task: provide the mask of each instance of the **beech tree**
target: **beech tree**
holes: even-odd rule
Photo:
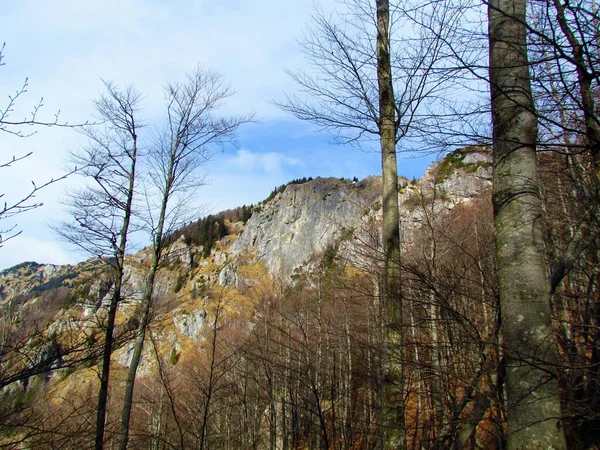
[[[508,437],[507,449],[532,448],[566,448],[563,430],[560,424],[561,412],[558,383],[556,377],[556,353],[554,334],[550,314],[549,291],[541,220],[543,216],[539,191],[536,154],[537,120],[530,82],[527,48],[526,0],[494,0],[489,3],[490,73],[493,130],[494,188],[493,194],[499,290],[505,348]]]
[[[147,197],[148,210],[145,222],[152,239],[150,249],[151,259],[139,308],[140,320],[137,328],[131,361],[127,376],[121,422],[120,449],[125,450],[127,446],[136,372],[141,359],[147,329],[149,322],[156,277],[164,258],[166,236],[189,220],[185,209],[189,207],[190,196],[201,183],[197,169],[211,157],[214,146],[232,141],[238,127],[252,119],[251,115],[219,116],[215,114],[232,92],[230,87],[218,73],[198,68],[183,83],[169,84],[166,88],[167,107],[165,128],[156,130],[153,141],[148,149],[148,177],[150,182],[149,193],[153,190],[157,197]]]
[[[380,140],[383,181],[383,219],[382,230],[384,258],[384,303],[385,318],[384,352],[382,359],[382,415],[384,432],[383,445],[385,449],[406,449],[406,432],[404,412],[404,383],[401,363],[403,343],[402,326],[402,295],[400,281],[400,224],[398,202],[398,180],[396,152],[396,100],[394,92],[391,58],[389,0],[376,0],[377,12],[377,78],[379,94],[379,117],[378,124]]]
[[[59,225],[54,228],[62,239],[75,245],[106,264],[109,270],[110,300],[106,317],[101,319],[105,335],[98,399],[95,449],[103,449],[109,382],[110,362],[114,344],[115,319],[118,307],[123,298],[125,253],[132,224],[138,157],[138,134],[142,128],[137,116],[139,111],[141,95],[132,87],[121,90],[109,82],[105,82],[106,94],[93,103],[103,125],[84,128],[89,143],[79,152],[72,155],[73,163],[84,167],[81,174],[91,181],[90,185],[78,191],[72,192],[67,202],[73,220]]]
[[[358,143],[374,139],[379,142],[383,177],[383,218],[382,235],[385,258],[382,297],[385,313],[384,352],[381,377],[382,391],[382,427],[385,448],[404,448],[406,444],[404,417],[404,393],[402,377],[402,297],[400,277],[400,225],[398,205],[398,186],[396,146],[404,138],[410,137],[419,127],[427,128],[424,119],[426,110],[447,87],[450,71],[440,70],[443,65],[442,50],[447,29],[450,33],[454,28],[434,14],[429,15],[419,27],[396,5],[390,6],[389,0],[378,0],[374,3],[364,0],[354,0],[346,3],[350,11],[336,22],[317,12],[313,29],[309,30],[302,44],[307,59],[313,64],[314,71],[290,73],[308,99],[297,96],[290,96],[278,105],[300,119],[313,122],[331,133],[336,141],[342,143]],[[444,7],[440,2],[429,5],[434,9]],[[402,27],[410,28],[410,32],[403,31]]]

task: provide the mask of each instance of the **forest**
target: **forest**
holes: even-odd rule
[[[289,279],[273,274],[249,257],[238,268],[247,278],[233,289],[219,284],[213,273],[227,247],[267,202],[274,202],[289,189],[316,181],[305,177],[275,189],[264,203],[197,219],[190,216],[190,200],[204,180],[197,171],[218,145],[233,141],[238,128],[254,120],[253,114],[221,116],[218,109],[234,92],[219,74],[203,67],[165,88],[165,126],[148,137],[138,119],[144,96],[134,87],[105,82],[105,93],[94,102],[101,124],[81,125],[89,145],[71,154],[70,168],[88,182],[67,200],[71,218],[55,227],[60,238],[84,250],[92,258],[74,273],[59,273],[56,281],[2,303],[0,325],[0,448],[303,449],[600,449],[600,319],[599,272],[600,126],[599,115],[600,16],[594,0],[435,0],[429,1],[347,0],[345,14],[323,15],[317,7],[311,27],[299,43],[312,69],[288,73],[299,88],[276,105],[297,118],[316,124],[341,145],[375,145],[381,156],[381,216],[373,215],[359,234],[349,229],[341,240],[316,254]],[[431,182],[411,195],[410,206],[420,226],[408,231],[402,221],[398,197],[407,186],[398,176],[397,152],[419,149],[444,153]],[[472,201],[448,208],[442,184],[474,150],[491,153],[492,183]],[[168,345],[173,310],[186,307],[187,320],[202,323],[199,340]],[[46,185],[34,185],[30,195],[0,208],[0,221],[36,208],[35,193]],[[17,95],[0,114],[0,132],[20,133],[9,116]],[[149,235],[149,246],[134,258],[128,251],[135,232]],[[16,268],[23,278],[35,277],[40,266],[26,263]],[[17,238],[18,231],[0,226],[2,240]],[[62,126],[37,121],[34,114],[28,126]],[[192,247],[199,249],[189,257],[181,252]],[[1,167],[19,163],[14,157]]]

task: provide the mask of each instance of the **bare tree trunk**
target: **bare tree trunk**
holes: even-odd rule
[[[95,450],[103,450],[105,427],[105,422],[107,410],[108,396],[110,365],[111,358],[114,341],[113,335],[115,326],[115,321],[118,304],[121,298],[122,276],[122,272],[117,274],[110,304],[108,312],[102,361],[102,370],[100,380],[100,387],[98,395],[97,416],[96,425]]]
[[[140,306],[142,314],[135,339],[132,358],[128,372],[126,382],[121,421],[121,432],[119,446],[119,450],[126,450],[128,442],[130,427],[130,419],[133,400],[134,388],[136,375],[140,360],[150,316],[150,309],[155,278],[158,268],[160,256],[160,249],[155,249],[152,262],[151,268],[146,280],[141,306]]]
[[[217,342],[219,327],[219,321],[222,310],[222,299],[219,297],[212,328],[212,336],[210,360],[209,378],[206,393],[206,398],[204,406],[203,416],[201,428],[199,449],[204,450],[206,443],[206,439],[208,432],[208,422],[212,399],[215,390],[216,378],[216,373]]]
[[[389,0],[377,0],[377,71],[379,91],[379,125],[383,180],[383,241],[385,262],[384,271],[384,290],[383,294],[385,321],[385,335],[383,363],[382,409],[384,433],[384,449],[406,449],[406,435],[404,413],[404,402],[402,364],[402,305],[400,275],[400,241],[398,195],[398,184],[396,150],[396,111],[391,68],[389,32],[390,27],[389,14]]]
[[[170,411],[178,433],[178,442],[177,448],[180,450],[185,450],[185,442],[184,437],[185,433],[176,407],[177,399],[177,394],[174,390],[168,375],[164,360],[160,356],[157,340],[151,330],[149,334],[157,366],[158,374],[163,390],[163,395],[166,395]],[[173,444],[171,444],[172,447],[177,447]]]
[[[351,336],[350,331],[350,321],[347,302],[346,304],[345,313],[345,325],[344,329],[345,333],[346,355],[347,360],[346,365],[345,388],[343,392],[345,392],[345,397],[343,417],[344,423],[344,448],[347,449],[352,445],[354,436],[353,429],[353,419],[352,415],[355,408],[354,397],[353,365]]]
[[[153,150],[149,153],[151,162],[150,177],[161,196],[158,208],[158,219],[155,224],[152,211],[149,211],[149,222],[153,239],[152,252],[152,262],[146,280],[141,306],[141,317],[135,341],[133,355],[127,378],[125,395],[121,423],[120,450],[126,450],[128,440],[130,419],[136,373],[140,360],[149,319],[155,280],[160,264],[165,243],[164,238],[176,223],[182,224],[184,212],[185,198],[195,187],[201,184],[201,179],[194,179],[195,170],[210,158],[211,153],[207,146],[212,143],[222,143],[230,140],[240,124],[250,121],[252,116],[215,117],[211,115],[230,94],[230,88],[223,81],[221,76],[213,72],[199,69],[187,76],[187,82],[167,86],[166,92],[168,101],[167,115],[169,124],[163,134],[157,137]],[[179,204],[173,208],[168,203],[173,199]],[[171,219],[167,218],[168,206]]]
[[[114,282],[113,293],[109,307],[105,335],[105,340],[103,352],[102,369],[98,399],[95,445],[95,450],[102,450],[103,446],[108,395],[110,364],[114,340],[114,331],[117,308],[122,296],[123,274],[127,241],[132,212],[133,199],[134,195],[135,173],[137,154],[137,138],[134,127],[132,135],[133,137],[133,147],[127,199],[124,211],[124,218],[119,238],[120,239],[116,261],[116,276]]]
[[[94,101],[95,108],[103,122],[103,127],[88,126],[83,130],[88,139],[88,145],[71,154],[71,162],[82,168],[81,173],[92,182],[84,189],[71,192],[69,203],[73,222],[64,222],[55,230],[60,237],[105,262],[110,268],[112,292],[107,312],[96,417],[95,450],[103,449],[107,410],[111,354],[114,346],[115,317],[122,294],[125,255],[132,216],[137,172],[138,143],[136,115],[141,96],[132,86],[121,90],[109,82],[105,82],[106,94]]]
[[[265,372],[268,389],[269,411],[269,450],[277,450],[277,427],[278,423],[277,418],[277,412],[274,388],[273,374],[271,368],[272,367],[265,367]]]
[[[555,374],[556,350],[554,344],[554,331],[551,325],[548,283],[541,225],[542,211],[538,187],[536,151],[537,123],[531,91],[527,55],[526,0],[493,0],[489,4],[490,72],[494,149],[494,203],[496,246],[503,334],[506,348],[506,383],[508,432],[507,449],[566,449],[562,428],[559,389]]]
[[[126,450],[128,441],[131,410],[132,408],[135,379],[140,360],[150,316],[150,309],[152,300],[155,281],[161,259],[163,247],[163,234],[165,223],[166,213],[170,190],[173,182],[172,173],[172,168],[175,163],[175,159],[171,157],[168,172],[169,176],[165,183],[167,187],[163,193],[158,223],[152,249],[153,250],[151,266],[147,275],[142,300],[140,307],[141,311],[141,316],[134,344],[132,358],[127,376],[125,388],[125,394],[122,412],[121,425],[121,433],[119,445],[119,450]]]

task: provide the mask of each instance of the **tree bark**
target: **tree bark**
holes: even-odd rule
[[[383,181],[383,223],[382,232],[384,251],[384,286],[383,295],[385,322],[382,392],[382,412],[384,441],[383,446],[387,449],[406,449],[406,440],[402,364],[402,305],[400,275],[400,244],[397,161],[396,156],[396,110],[392,79],[389,33],[389,0],[377,0],[377,71],[379,95],[379,126]]]
[[[163,233],[165,222],[167,204],[169,197],[170,188],[172,181],[171,170],[168,171],[169,177],[167,181],[168,188],[164,191],[161,207],[159,219],[153,246],[153,256],[150,269],[146,279],[142,301],[140,306],[141,312],[141,316],[135,339],[132,358],[128,372],[126,382],[121,421],[121,433],[119,443],[119,450],[126,450],[127,448],[130,426],[130,419],[132,407],[135,382],[136,375],[140,360],[150,316],[150,310],[155,281],[156,276],[161,258],[163,246]],[[170,160],[171,165],[170,169],[174,163],[173,159]]]
[[[100,380],[100,387],[98,395],[97,414],[95,442],[95,450],[102,450],[104,441],[106,412],[107,412],[108,394],[110,368],[110,364],[114,340],[113,336],[117,309],[121,297],[122,277],[122,273],[116,273],[115,284],[108,312],[102,363],[102,370]]]
[[[122,174],[127,176],[124,181],[122,189],[117,188],[114,193],[110,193],[113,182],[101,183],[101,177],[95,178],[108,197],[118,203],[120,191],[124,192],[126,196],[120,208],[123,214],[123,219],[118,236],[118,243],[114,251],[114,267],[111,263],[114,276],[113,292],[108,310],[102,361],[96,420],[95,450],[103,450],[109,387],[110,365],[115,338],[114,334],[116,314],[120,302],[122,298],[123,276],[129,230],[132,218],[138,149],[137,142],[137,124],[135,118],[136,107],[139,97],[132,88],[128,88],[121,94],[109,84],[105,84],[110,95],[96,102],[98,110],[112,125],[115,129],[123,131],[131,141],[131,149],[126,148],[124,154],[128,157],[129,165],[125,170],[125,165],[117,164],[122,170]],[[108,150],[106,155],[111,159],[118,158]]]
[[[496,248],[502,323],[507,367],[506,376],[507,416],[508,428],[507,449],[566,449],[561,423],[559,389],[555,374],[556,351],[550,314],[549,291],[543,240],[541,199],[538,190],[536,150],[537,122],[531,90],[527,56],[526,0],[492,0],[489,4],[490,72],[494,148],[494,205]]]
[[[121,432],[119,446],[119,450],[126,450],[128,442],[130,419],[133,401],[133,397],[136,373],[140,362],[146,333],[149,320],[149,313],[152,297],[152,292],[158,265],[158,258],[153,258],[152,266],[146,281],[141,307],[142,315],[135,339],[132,358],[127,376],[125,388],[125,396],[123,401],[123,405],[121,423]]]

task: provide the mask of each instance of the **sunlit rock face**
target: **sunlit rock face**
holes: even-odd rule
[[[197,309],[190,313],[178,311],[174,312],[172,316],[173,322],[177,330],[183,335],[195,340],[199,338],[205,325],[207,314],[205,310]]]
[[[371,176],[359,182],[333,178],[319,178],[300,184],[291,184],[269,201],[259,206],[248,222],[242,234],[231,247],[231,261],[221,272],[219,279],[222,286],[235,286],[239,281],[235,274],[236,258],[245,255],[263,264],[271,274],[284,281],[289,280],[295,269],[330,246],[346,240],[343,247],[352,251],[352,237],[364,233],[366,224],[381,221],[381,177]],[[440,161],[432,164],[421,179],[411,181],[400,177],[398,197],[403,230],[409,231],[422,225],[422,207],[431,207],[436,213],[444,209],[450,209],[461,203],[467,203],[491,185],[491,155],[488,148],[481,146],[472,146],[450,154]]]
[[[296,269],[311,260],[315,261],[330,245],[351,253],[354,247],[370,233],[370,239],[377,239],[377,225],[381,219],[381,177],[372,176],[359,181],[334,178],[319,178],[301,183],[292,183],[268,200],[254,207],[252,215],[245,225],[241,222],[230,224],[230,235],[223,238],[208,258],[204,258],[202,245],[189,244],[181,234],[166,250],[167,271],[162,271],[157,278],[154,295],[170,295],[182,288],[187,281],[183,275],[192,273],[188,281],[200,277],[206,282],[217,280],[220,285],[240,288],[253,283],[248,274],[240,274],[238,268],[249,261],[260,263],[270,275],[288,283]],[[483,146],[470,146],[451,153],[429,167],[421,179],[412,181],[399,177],[398,201],[400,206],[401,227],[404,233],[409,233],[423,224],[423,208],[429,208],[435,213],[451,209],[457,204],[468,203],[491,185],[492,168],[490,150]],[[43,265],[31,262],[18,265],[1,273],[0,305],[17,309],[35,297],[37,292],[63,286],[81,273],[91,273],[107,265],[96,260],[92,267]],[[123,294],[123,305],[135,305],[140,299],[144,288],[146,271],[151,255],[148,248],[128,257],[125,266]],[[90,286],[85,289],[85,301],[77,302],[83,306],[83,317],[92,317],[98,309],[108,307],[110,286],[103,279],[91,274]],[[196,268],[201,268],[200,275],[196,274]],[[199,290],[190,288],[190,292]]]
[[[231,252],[234,257],[245,252],[264,264],[270,273],[283,279],[288,278],[298,266],[315,253],[321,252],[329,245],[339,240],[346,231],[354,229],[358,225],[369,206],[380,196],[380,181],[378,177],[370,177],[360,182],[355,182],[333,178],[319,178],[300,184],[291,184],[271,201],[261,206],[260,210],[254,213],[246,225],[243,233],[232,246]],[[221,281],[227,284],[234,279],[228,270]]]
[[[450,200],[457,202],[467,201],[480,193],[485,189],[491,186],[492,174],[492,159],[490,149],[484,146],[470,146],[447,155],[444,159],[428,168],[420,183],[432,183],[432,179],[439,184],[439,188],[447,194]]]

